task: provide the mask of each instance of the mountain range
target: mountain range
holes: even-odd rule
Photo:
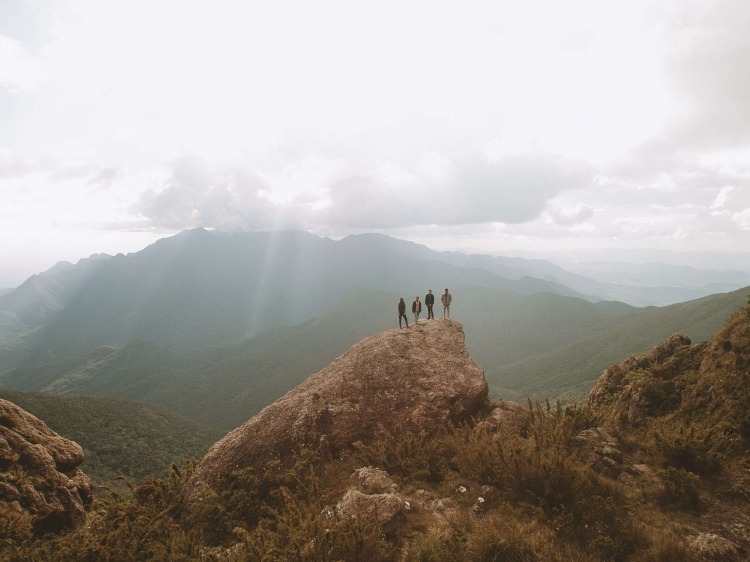
[[[601,297],[615,292],[639,291],[645,288],[619,286],[568,272],[550,262],[444,252],[381,235],[358,235],[335,241],[302,232],[264,233],[230,233],[196,229],[162,240],[137,253],[116,256],[96,255],[74,264],[61,263],[0,297],[0,386],[15,390],[116,396],[159,404],[206,424],[226,430],[242,422],[367,335],[395,326],[397,298],[404,296],[408,302],[431,287],[438,296],[448,286],[454,296],[453,315],[464,324],[471,356],[484,368],[492,396],[520,399],[526,396],[574,399],[583,397],[603,369],[626,354],[643,352],[678,330],[697,341],[707,338],[748,298],[746,288],[667,306],[641,308]]]

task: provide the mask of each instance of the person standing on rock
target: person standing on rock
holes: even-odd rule
[[[399,327],[402,327],[401,319],[403,318],[406,323],[407,329],[409,326],[407,317],[405,313],[406,309],[406,305],[403,297],[401,297],[398,304],[399,322]]]
[[[421,313],[422,306],[418,295],[412,305],[412,312],[414,313],[415,317],[415,324],[418,323],[420,313]]]
[[[434,319],[433,307],[434,303],[434,297],[431,288],[428,293],[425,297],[425,303],[427,307],[428,319]]]
[[[444,293],[441,297],[441,303],[443,304],[444,312],[444,318],[450,318],[450,305],[452,301],[452,296],[449,292],[448,288],[446,288]]]

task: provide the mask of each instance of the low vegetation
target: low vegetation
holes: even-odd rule
[[[109,397],[76,396],[18,392],[0,389],[0,397],[14,403],[45,422],[53,431],[82,445],[85,459],[80,468],[98,485],[112,487],[123,493],[127,490],[125,479],[135,482],[160,477],[173,462],[181,463],[189,459],[202,456],[211,444],[221,436],[221,432],[204,426],[162,408],[142,403]]]
[[[415,562],[580,561],[698,562],[704,558],[693,539],[731,533],[735,551],[714,559],[739,560],[750,548],[747,532],[750,509],[750,464],[748,432],[750,313],[743,308],[708,345],[700,348],[700,361],[683,346],[661,362],[648,358],[614,372],[619,384],[602,383],[600,399],[580,406],[529,404],[527,431],[498,431],[484,423],[469,423],[428,433],[415,428],[378,432],[369,443],[357,443],[350,453],[336,459],[314,451],[304,451],[288,466],[274,460],[258,473],[246,468],[236,474],[237,485],[222,493],[207,493],[187,507],[182,493],[195,464],[172,465],[166,475],[133,485],[130,494],[99,495],[90,509],[88,525],[63,535],[34,536],[29,522],[7,510],[0,512],[1,560],[328,561]],[[356,518],[343,516],[335,507],[353,485],[349,475],[365,465],[382,469],[394,480],[408,508],[397,524],[384,523],[375,512],[361,511]],[[618,459],[613,470],[604,470],[586,456],[580,442],[581,434],[599,431],[616,437]],[[632,403],[645,405],[640,417],[624,415]],[[645,391],[643,402],[633,402],[635,388]]]
[[[182,489],[195,464],[174,465],[163,478],[140,482],[129,495],[99,496],[90,510],[88,526],[61,536],[34,537],[27,522],[3,520],[4,543],[0,560],[233,560],[386,561],[617,560],[690,561],[692,555],[681,540],[721,485],[717,478],[735,472],[748,458],[735,455],[721,456],[720,471],[713,465],[684,463],[680,455],[674,456],[675,444],[685,439],[680,427],[667,435],[668,425],[646,429],[662,436],[643,445],[625,441],[630,458],[655,461],[646,478],[608,478],[596,472],[578,456],[574,436],[600,421],[589,407],[564,408],[535,405],[528,436],[494,433],[469,424],[431,434],[400,432],[396,435],[381,431],[370,444],[361,444],[345,459],[328,460],[309,450],[302,453],[292,467],[271,463],[261,475],[247,470],[238,475],[241,483],[226,493],[207,496],[187,511],[182,504]],[[415,501],[403,525],[386,530],[371,513],[354,519],[338,517],[333,509],[351,483],[348,475],[362,465],[384,468],[398,484],[403,496],[439,498],[446,508],[441,512]],[[715,461],[717,457],[699,448],[696,458]],[[682,522],[678,529],[672,523],[678,511]],[[718,435],[713,442],[720,450],[725,444]]]

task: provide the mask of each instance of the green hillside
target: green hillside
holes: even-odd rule
[[[604,368],[631,354],[643,353],[675,333],[684,333],[695,343],[705,340],[718,330],[731,315],[746,302],[750,288],[740,290],[665,307],[652,307],[637,309],[612,321],[608,326],[595,325],[592,330],[577,332],[566,343],[516,361],[507,363],[498,368],[487,368],[486,376],[493,395],[513,399],[526,397],[543,398],[547,396],[579,400],[585,396]]]
[[[2,512],[5,536],[0,560],[240,560],[482,562],[496,561],[601,562],[693,562],[746,560],[750,547],[750,429],[748,410],[750,371],[750,308],[736,311],[706,345],[675,345],[626,361],[600,380],[590,403],[566,409],[536,404],[529,408],[502,402],[470,423],[435,428],[391,427],[354,444],[347,455],[331,455],[327,448],[283,451],[259,471],[233,462],[235,485],[203,490],[185,502],[197,485],[195,466],[176,467],[159,480],[142,482],[127,498],[105,498],[89,508],[87,523],[59,534],[35,534],[29,520]],[[696,316],[706,302],[691,304]],[[425,388],[424,402],[432,399]]]
[[[85,396],[58,395],[0,390],[0,398],[10,401],[39,418],[57,433],[80,444],[84,448],[85,460],[81,467],[96,483],[114,487],[123,487],[117,477],[122,475],[136,482],[149,478],[161,477],[173,462],[181,463],[187,459],[202,457],[208,447],[221,437],[222,433],[160,407],[118,398]]]
[[[363,337],[397,326],[396,302],[400,294],[353,287],[319,317],[294,326],[271,329],[235,345],[172,351],[152,343],[136,341],[122,349],[104,346],[83,357],[12,369],[0,377],[1,386],[23,390],[83,394],[107,394],[159,404],[202,423],[224,430],[234,428],[336,358]],[[675,332],[683,332],[698,342],[714,331],[746,300],[747,289],[668,307],[639,309],[615,302],[590,303],[586,300],[550,294],[522,295],[504,290],[458,286],[452,290],[454,296],[453,317],[463,323],[469,353],[484,369],[493,396],[523,400],[526,396],[581,399],[604,369],[627,354],[645,352]],[[437,305],[437,317],[442,316],[442,307]],[[409,302],[414,296],[403,294]]]
[[[423,292],[435,280],[452,287],[461,285],[499,288],[525,294],[543,291],[570,295],[576,293],[559,284],[537,279],[509,279],[482,268],[453,265],[436,259],[440,254],[418,245],[386,237],[351,237],[337,242],[302,232],[256,233],[230,233],[197,229],[163,239],[137,253],[86,259],[75,265],[64,263],[31,278],[14,291],[0,297],[0,370],[80,356],[102,346],[124,347],[136,339],[175,349],[233,345],[269,329],[294,325],[320,316],[354,285],[387,291]]]

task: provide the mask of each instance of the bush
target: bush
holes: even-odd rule
[[[392,475],[406,477],[410,480],[426,482],[434,484],[442,481],[448,469],[447,459],[448,455],[445,430],[430,434],[423,430],[416,432],[411,428],[404,428],[390,432],[380,427],[372,441],[368,445],[360,442],[354,444],[356,452],[353,460],[360,465],[375,466],[384,470]]]
[[[509,499],[517,504],[523,503],[540,507],[551,525],[559,531],[561,537],[584,544],[604,557],[615,559],[633,551],[642,540],[638,528],[628,523],[628,516],[620,488],[597,474],[579,460],[573,449],[573,439],[584,425],[580,423],[582,419],[575,411],[569,415],[559,407],[554,410],[548,406],[533,408],[533,417],[528,439],[512,434],[508,435],[496,434],[464,426],[454,432],[450,441],[453,452],[453,462],[460,474],[467,479],[494,486]]]
[[[26,543],[20,550],[0,549],[0,561],[24,559],[40,561],[75,560],[128,560],[177,561],[196,560],[201,542],[200,536],[181,527],[175,519],[180,503],[182,488],[192,469],[190,465],[181,471],[174,464],[166,478],[156,481],[147,481],[133,488],[133,494],[124,500],[116,498],[110,501],[96,500],[89,510],[89,527],[58,536],[49,535]],[[18,556],[21,551],[25,556]]]
[[[698,476],[682,468],[668,467],[664,472],[661,479],[661,485],[659,486],[657,498],[661,504],[675,507],[692,508],[697,508],[700,504],[700,480]]]
[[[466,529],[455,525],[442,525],[429,527],[426,532],[417,534],[409,543],[405,551],[404,559],[413,562],[442,562],[448,560],[459,562],[467,561],[466,550]]]
[[[671,422],[667,419],[655,423],[652,430],[654,443],[657,449],[664,457],[666,464],[671,467],[684,469],[701,476],[714,476],[722,471],[722,458],[717,448],[714,432],[693,424],[689,425],[685,422]]]
[[[330,560],[343,560],[355,562],[390,562],[396,559],[396,545],[384,536],[375,514],[361,516],[355,519],[340,519],[318,498],[298,498],[283,489],[283,506],[269,511],[269,517],[263,519],[255,530],[246,534],[243,546],[246,560],[297,560],[307,562],[326,562]]]
[[[681,539],[673,534],[668,534],[658,535],[654,540],[651,546],[638,560],[640,562],[693,562],[697,559],[686,545],[684,540]]]

